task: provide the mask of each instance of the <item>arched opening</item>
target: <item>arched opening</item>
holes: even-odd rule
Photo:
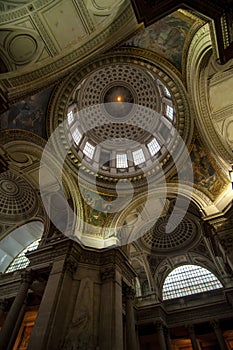
[[[39,242],[43,233],[44,229],[44,225],[41,221],[33,221],[25,224],[16,229],[0,241],[0,257],[1,255],[0,264],[0,272],[9,272],[8,269],[11,265],[16,267],[10,271],[16,270],[18,265],[13,265],[17,262],[16,260],[19,255],[23,254],[27,251],[34,242]],[[18,269],[19,268],[23,268],[24,266],[19,265]]]
[[[214,274],[208,270],[202,267],[195,265],[188,264],[180,266],[171,271],[164,281],[162,295],[164,300],[182,297],[190,295],[208,291],[216,289],[223,288],[222,284]]]

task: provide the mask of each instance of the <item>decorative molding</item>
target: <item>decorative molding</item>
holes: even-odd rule
[[[207,24],[199,29],[194,38],[190,46],[187,61],[187,83],[188,89],[194,98],[194,103],[196,115],[196,120],[199,132],[203,136],[202,138],[211,150],[213,154],[217,155],[215,158],[220,170],[222,168],[226,168],[226,162],[233,163],[233,157],[228,147],[221,139],[214,126],[208,101],[208,87],[207,83],[209,80],[209,67],[211,62],[212,50],[210,34],[208,24]]]
[[[40,17],[37,13],[34,12],[30,14],[30,18],[31,17],[33,23],[37,29],[41,36],[43,40],[45,46],[51,54],[53,56],[57,55],[58,54],[58,50],[53,41],[51,37],[46,29],[44,24]]]
[[[62,268],[64,268],[64,272],[66,272],[67,271],[71,276],[72,277],[76,271],[77,269],[78,264],[76,260],[75,260],[69,256],[68,257],[65,261],[64,267]]]
[[[114,281],[116,276],[116,274],[115,267],[113,266],[109,267],[107,267],[101,270],[100,275],[101,281],[103,282],[107,282]]]
[[[189,147],[192,138],[193,126],[192,118],[188,116],[192,113],[189,108],[188,98],[182,81],[177,76],[177,71],[173,66],[168,64],[166,60],[151,52],[145,52],[145,50],[125,47],[109,53],[104,55],[105,56],[95,60],[87,66],[72,73],[57,90],[54,92],[53,99],[49,108],[50,111],[47,122],[47,131],[49,135],[65,120],[69,101],[79,83],[86,75],[105,65],[115,64],[119,63],[136,64],[141,68],[151,71],[159,77],[169,88],[174,98],[175,107],[177,112],[177,127],[179,132]],[[78,171],[81,165],[83,171],[89,173],[89,169],[83,165],[77,161],[76,157],[72,157],[72,152],[70,152],[68,161],[74,172]],[[103,176],[98,172],[94,172],[94,176],[101,178],[104,184],[114,182],[114,178],[110,176]],[[58,150],[66,146],[67,141],[63,131],[60,125],[60,133],[61,131],[63,145],[57,140],[55,146]],[[129,181],[139,181],[139,184],[143,182],[142,176],[127,176]],[[170,154],[166,154],[167,158],[163,160],[165,164],[170,158]],[[54,120],[54,115],[57,116]]]
[[[121,8],[122,13],[118,15],[116,19],[108,27],[101,30],[96,30],[88,42],[70,52],[65,51],[65,54],[60,55],[51,62],[44,65],[40,68],[33,67],[33,71],[31,67],[28,67],[28,72],[23,73],[19,72],[8,74],[2,74],[2,84],[3,90],[7,91],[10,100],[24,96],[30,92],[32,93],[32,85],[33,87],[33,91],[46,85],[50,84],[71,71],[75,67],[82,62],[83,63],[101,51],[106,50],[113,45],[112,41],[119,42],[119,33],[123,38],[129,31],[133,31],[137,25],[132,8],[129,3],[125,8]],[[36,14],[32,14],[32,19],[34,15],[36,21],[38,21],[38,26],[43,25],[40,18]],[[45,31],[43,35],[47,35]]]

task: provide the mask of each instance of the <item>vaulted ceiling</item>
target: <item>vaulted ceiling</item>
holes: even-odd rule
[[[130,91],[135,101],[142,101],[157,105],[162,90],[152,85],[155,80],[170,91],[174,104],[176,127],[187,147],[194,169],[194,182],[192,200],[206,219],[224,214],[231,204],[232,194],[228,172],[233,162],[233,102],[232,98],[233,64],[231,59],[223,65],[219,64],[217,51],[212,39],[211,21],[189,8],[176,6],[163,15],[155,16],[151,22],[138,22],[130,1],[124,0],[87,1],[69,0],[36,0],[19,2],[9,1],[0,2],[0,52],[1,68],[0,75],[1,127],[0,142],[10,170],[1,174],[1,198],[11,197],[3,203],[0,217],[2,238],[29,219],[43,220],[47,231],[49,226],[47,216],[42,209],[36,211],[34,203],[13,222],[10,213],[32,198],[41,205],[39,175],[41,155],[48,139],[59,124],[67,119],[67,115],[71,108],[71,102],[77,103],[77,95],[82,106],[103,102],[112,85],[111,79]],[[120,215],[109,215],[100,207],[93,207],[89,201],[91,197],[98,204],[99,197],[93,187],[95,168],[88,168],[89,160],[81,162],[83,155],[81,147],[69,155],[64,182],[66,197],[78,213],[79,218],[84,218],[97,235],[110,237],[109,231],[104,229],[129,224],[130,235],[134,235],[131,225],[145,198],[140,193],[145,179],[140,173],[134,174],[135,166],[119,175],[135,184],[137,193],[132,204]],[[159,161],[167,180],[168,203],[164,198],[157,205],[166,205],[163,213],[165,219],[170,207],[169,202],[173,201],[179,191],[179,176],[166,152],[162,151]],[[112,187],[119,172],[113,167],[98,175],[99,192],[108,204],[117,196]],[[66,208],[59,205],[60,188],[47,176],[46,186],[54,189],[48,200],[54,210],[54,216],[64,223]],[[148,209],[143,218],[141,228],[149,222],[154,197],[161,196],[164,190],[163,185],[152,189]],[[76,168],[82,173],[84,193],[80,196]],[[182,196],[189,195],[187,181],[181,181],[180,185]],[[95,139],[104,138],[111,130],[100,129]],[[57,148],[72,135],[66,136],[63,129]],[[154,91],[155,101],[148,100],[148,87]],[[12,199],[14,189],[20,192],[22,197]],[[153,179],[153,166],[148,165],[147,172]],[[132,139],[132,124],[128,131],[121,129]],[[82,93],[78,93],[80,83],[83,89]],[[54,158],[54,170],[58,166]],[[29,191],[23,191],[26,183]],[[121,74],[122,67],[126,70]],[[167,105],[161,103],[161,108]]]

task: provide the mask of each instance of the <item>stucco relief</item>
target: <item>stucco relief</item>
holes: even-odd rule
[[[93,348],[93,306],[91,301],[93,301],[93,283],[89,278],[84,278],[81,282],[80,287],[77,298],[72,321],[63,346],[62,349],[67,350],[85,350]]]

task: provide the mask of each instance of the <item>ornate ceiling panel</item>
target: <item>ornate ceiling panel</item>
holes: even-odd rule
[[[4,93],[12,99],[26,93],[33,85],[33,89],[39,88],[46,79],[47,84],[70,71],[70,69],[99,52],[111,47],[130,34],[138,27],[129,1],[106,1],[101,5],[93,1],[61,0],[37,0],[0,14],[1,29],[0,34],[0,57],[7,66],[9,73],[2,77],[2,86]]]

